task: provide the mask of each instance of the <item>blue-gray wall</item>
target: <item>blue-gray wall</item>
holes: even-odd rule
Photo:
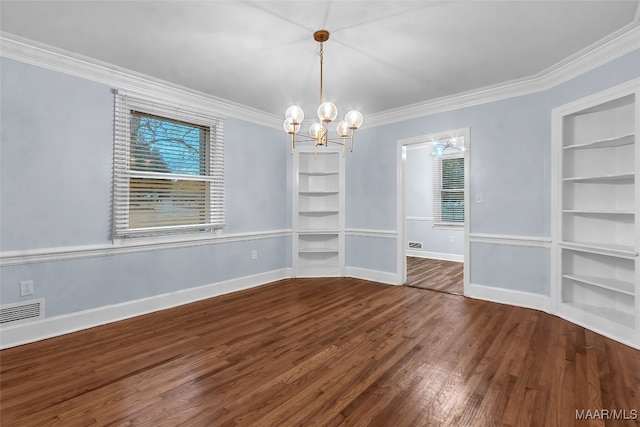
[[[16,251],[54,251],[67,248],[89,249],[111,245],[112,162],[113,154],[113,96],[112,87],[3,58],[1,62],[0,207],[0,248],[4,254]],[[46,297],[47,317],[55,316],[154,296],[240,277],[284,269],[291,266],[291,239],[285,232],[272,237],[250,238],[169,249],[124,251],[75,259],[2,266],[0,273],[0,299],[3,304],[25,300],[19,296],[19,280],[33,279],[36,291],[34,298]],[[283,231],[291,227],[291,162],[286,141],[278,130],[231,118],[225,119],[225,151],[226,225],[221,236]],[[258,259],[252,261],[250,252],[258,250]]]
[[[640,50],[636,50],[573,79],[541,92],[435,114],[358,131],[356,153],[347,159],[346,176],[346,218],[347,228],[359,228],[371,230],[396,230],[397,140],[461,128],[470,128],[470,148],[468,152],[471,205],[468,217],[471,234],[546,240],[551,238],[551,109],[640,76]],[[526,248],[488,242],[471,244],[470,283],[550,296],[550,248],[538,245]],[[397,239],[391,237],[382,239],[368,239],[366,252],[347,250],[346,265],[359,267],[372,264],[369,258],[381,258],[396,249]],[[387,272],[398,273],[398,266],[394,259],[390,268]],[[481,192],[484,200],[482,204],[476,203],[474,195]],[[354,239],[348,237],[347,246]]]
[[[406,233],[404,245],[408,249],[408,242],[421,242],[423,245],[422,249],[412,249],[410,254],[429,257],[449,259],[462,259],[464,252],[464,228],[439,228],[433,226],[433,165],[434,161],[433,146],[429,144],[407,145],[405,169],[406,174],[405,189],[405,201]]]
[[[346,228],[361,231],[348,234],[346,242],[346,266],[397,274],[396,249],[397,140],[454,129],[470,127],[470,192],[472,200],[469,216],[471,234],[549,239],[550,233],[550,187],[551,109],[563,104],[640,76],[640,51],[635,51],[585,74],[543,92],[369,128],[358,131],[355,152],[346,159]],[[1,252],[103,247],[111,243],[112,154],[113,96],[108,86],[2,58],[0,102],[0,248]],[[0,299],[3,304],[20,301],[18,281],[33,278],[37,297],[46,297],[49,317],[140,299],[230,279],[284,269],[291,266],[291,237],[279,235],[265,238],[249,238],[170,249],[122,251],[110,255],[2,266],[0,273]],[[225,120],[225,148],[227,223],[222,236],[288,230],[291,226],[291,159],[281,131],[232,118]],[[549,247],[506,246],[480,240],[471,244],[470,283],[549,295]],[[473,195],[482,191],[485,203],[473,203]],[[258,250],[258,260],[251,260],[252,249]]]

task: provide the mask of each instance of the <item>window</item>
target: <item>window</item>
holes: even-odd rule
[[[114,181],[114,237],[126,237],[193,232],[208,232],[224,225],[223,180],[224,170],[223,147],[223,123],[221,118],[180,110],[118,93],[116,97]]]
[[[463,154],[458,152],[452,155],[434,156],[434,225],[457,226],[463,227],[464,221],[464,158]]]

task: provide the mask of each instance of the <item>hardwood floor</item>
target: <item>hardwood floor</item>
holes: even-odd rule
[[[463,262],[458,262],[416,257],[407,257],[407,286],[461,295],[463,294]]]
[[[389,426],[637,426],[640,407],[640,352],[550,315],[541,312],[408,287],[390,286],[354,279],[291,279],[23,346],[0,351],[1,377],[1,426]],[[629,419],[603,420],[600,411],[615,409]],[[576,421],[576,410],[584,415],[598,413],[597,419]]]

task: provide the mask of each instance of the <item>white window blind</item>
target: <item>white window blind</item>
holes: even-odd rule
[[[115,107],[114,198],[114,237],[144,236],[185,232],[206,232],[224,226],[224,135],[222,118],[210,115],[179,109],[117,92]]]
[[[434,225],[447,226],[463,226],[465,217],[464,206],[464,156],[460,152],[452,155],[434,156],[433,198],[434,206]]]

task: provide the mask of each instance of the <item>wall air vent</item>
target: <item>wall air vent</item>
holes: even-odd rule
[[[420,251],[423,247],[423,243],[421,242],[413,242],[409,241],[408,244],[408,248],[411,249],[420,249]]]
[[[44,308],[45,310],[44,298],[40,299],[36,299],[23,302],[8,304],[0,306],[0,325],[5,326],[12,326],[14,325],[44,318]]]

